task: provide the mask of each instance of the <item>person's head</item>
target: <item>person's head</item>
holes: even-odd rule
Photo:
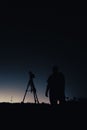
[[[58,73],[58,67],[57,66],[53,66],[53,70],[52,68],[53,72],[54,73]]]

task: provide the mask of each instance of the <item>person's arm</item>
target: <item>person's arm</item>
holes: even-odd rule
[[[48,94],[49,88],[47,84],[46,93],[45,91],[45,96],[48,97]]]
[[[45,95],[47,98],[48,96],[49,89],[50,85],[49,87],[50,78],[50,76],[47,81],[47,85]]]

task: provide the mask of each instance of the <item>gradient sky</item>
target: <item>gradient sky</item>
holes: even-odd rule
[[[58,65],[61,72],[62,71],[63,72],[66,80],[66,92],[65,90],[66,96],[73,97],[87,97],[87,61],[87,51],[86,44],[87,44],[86,33],[87,27],[86,22],[87,24],[86,16],[58,16],[57,9],[55,8],[6,8],[2,10],[2,14],[0,19],[0,102],[6,102],[11,101],[11,97],[13,102],[21,102],[29,79],[28,76],[28,71],[30,70],[34,72],[36,77],[34,80],[35,85],[37,90],[37,92],[40,102],[49,102],[47,97],[46,99],[45,95],[45,91],[47,83],[47,79],[50,74],[51,74],[53,65]],[[29,93],[26,98],[26,102],[33,102],[33,96]]]

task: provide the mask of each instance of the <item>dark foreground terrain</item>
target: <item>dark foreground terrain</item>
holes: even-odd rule
[[[0,103],[0,125],[2,125],[4,130],[4,127],[8,128],[7,129],[11,128],[12,129],[25,129],[23,130],[30,129],[49,129],[47,130],[51,129],[55,130],[59,128],[64,129],[68,128],[69,126],[69,129],[73,128],[75,129],[79,127],[83,129],[87,123],[86,124],[87,116],[87,103],[67,103],[60,105],[55,106],[51,106],[47,104],[39,104],[17,103],[12,104],[8,103]]]

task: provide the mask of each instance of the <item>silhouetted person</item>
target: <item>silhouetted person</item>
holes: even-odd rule
[[[52,105],[56,105],[58,100],[59,100],[60,103],[63,103],[65,100],[65,82],[64,75],[62,74],[63,73],[58,71],[58,67],[54,66],[56,67],[53,67],[53,71],[52,75],[50,75],[47,81],[47,86],[45,94],[48,98],[48,91],[49,93],[49,98],[50,102]]]

